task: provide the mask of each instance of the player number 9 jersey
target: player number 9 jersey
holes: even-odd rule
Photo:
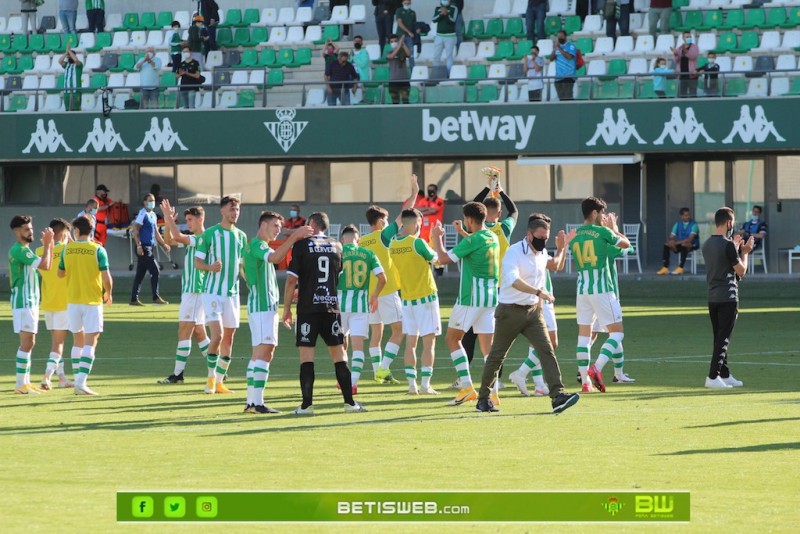
[[[297,242],[293,247],[291,261],[287,271],[298,278],[298,294],[297,313],[338,313],[337,283],[339,275],[342,269],[342,247],[338,242],[328,236],[318,235]]]

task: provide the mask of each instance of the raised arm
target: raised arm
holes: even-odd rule
[[[435,251],[437,255],[437,262],[441,265],[446,265],[454,262],[448,254],[444,247],[443,242],[444,229],[440,221],[437,221],[435,226],[431,227],[431,236]]]
[[[403,202],[400,212],[395,220],[398,225],[400,225],[402,217],[402,211],[408,209],[413,209],[419,191],[419,187],[418,178],[416,174],[412,174],[411,179],[411,193],[409,197]]]
[[[277,264],[283,261],[296,242],[301,239],[304,239],[313,235],[313,229],[309,226],[303,226],[295,229],[288,239],[284,241],[281,245],[268,256],[267,261]]]
[[[182,234],[178,228],[176,223],[177,215],[175,208],[172,207],[168,199],[163,199],[160,205],[165,223],[165,227],[164,239],[167,244],[173,246],[179,243],[185,246],[190,245],[191,241],[189,236]]]
[[[506,209],[507,217],[512,217],[516,221],[518,218],[518,210],[515,203],[513,201],[501,188],[499,192],[501,198]]]

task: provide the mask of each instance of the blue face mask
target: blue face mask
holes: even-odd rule
[[[146,202],[145,205],[146,209],[151,210],[153,210],[155,206],[155,202]]]
[[[759,215],[752,214],[751,217],[751,221],[753,222],[757,222],[759,219]]]
[[[402,7],[406,10],[410,10],[411,9],[411,5],[405,5]]]
[[[96,215],[98,211],[98,209],[96,208],[94,208],[90,210],[90,214],[92,215]]]
[[[289,215],[290,213],[290,217],[295,218],[298,216],[298,211],[294,210],[290,210]]]

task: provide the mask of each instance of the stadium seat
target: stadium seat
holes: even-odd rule
[[[16,73],[23,73],[32,70],[34,61],[33,56],[29,55],[22,55],[17,59],[17,64]]]
[[[486,25],[486,29],[482,39],[499,39],[503,32],[503,20],[499,18],[495,18],[489,20]]]
[[[51,59],[48,55],[40,54],[35,58],[34,65],[32,70],[37,73],[41,73],[48,72],[51,63]]]
[[[608,62],[606,70],[608,77],[600,79],[613,79],[622,75],[627,74],[628,69],[627,66],[627,61],[624,59],[613,59]]]
[[[771,79],[770,86],[770,96],[783,96],[789,92],[789,78],[785,77],[775,77]]]
[[[10,49],[11,43],[11,35],[7,34],[2,34],[0,37],[0,52],[6,52]],[[60,43],[60,38],[59,41]]]
[[[429,79],[429,67],[422,65],[415,65],[414,69],[412,69],[410,80],[411,84],[419,84]]]
[[[761,41],[758,47],[752,49],[752,52],[757,53],[773,53],[780,49],[781,36],[779,31],[773,30],[766,31],[761,34]]]
[[[307,47],[301,47],[296,50],[294,58],[294,62],[288,67],[294,68],[309,65],[312,63],[312,56],[313,52],[311,48]]]
[[[469,40],[482,39],[484,35],[485,29],[483,20],[480,19],[476,20],[470,20],[465,30],[465,38]]]
[[[613,55],[629,55],[633,53],[634,48],[634,44],[633,37],[629,36],[618,36],[615,41]]]
[[[223,61],[223,52],[219,50],[214,51],[210,51],[205,61],[205,69],[214,69],[222,66],[224,62]]]
[[[260,14],[258,8],[247,8],[243,14],[242,25],[248,27],[254,26],[259,24],[260,20]]]
[[[293,65],[294,61],[294,50],[290,48],[283,48],[278,51],[277,58],[278,64],[282,67],[289,67]]]
[[[229,28],[220,28],[217,32],[217,42],[219,46],[224,48],[228,47],[233,46],[233,31]]]
[[[788,30],[784,32],[782,40],[780,49],[787,52],[791,51],[800,46],[800,30]]]
[[[18,15],[10,15],[7,20],[7,24],[4,31],[10,33],[16,34],[22,32],[22,24],[21,15],[17,14]]]
[[[13,53],[16,52],[24,52],[28,45],[28,36],[24,34],[17,34],[12,37],[11,44],[9,51]]]
[[[285,43],[288,44],[295,44],[303,42],[305,34],[304,30],[302,26],[292,26],[288,28],[286,36]]]
[[[86,50],[89,52],[98,52],[105,49],[112,47],[112,34],[108,32],[100,32],[95,35],[95,42],[94,46],[88,47]],[[59,48],[60,46],[60,35],[59,38]]]
[[[79,34],[79,43],[77,48],[81,49],[86,50],[95,46],[96,42],[96,34],[92,32],[86,32]],[[58,41],[60,46],[60,34],[48,34],[44,37],[49,37],[49,35],[55,35],[59,37]],[[50,51],[49,43],[46,43],[45,47],[46,51]]]
[[[732,51],[736,48],[737,44],[737,38],[735,33],[731,32],[721,33],[718,40],[717,47],[713,51],[718,54],[725,54]]]
[[[605,60],[601,59],[593,59],[588,62],[587,69],[587,76],[598,76],[606,74],[606,64]]]
[[[139,24],[137,28],[139,30],[154,30],[159,28],[157,21],[155,12],[143,12],[140,17]]]
[[[587,57],[591,57],[607,55],[613,53],[614,45],[614,39],[610,37],[601,37],[595,40],[594,50],[591,53],[587,54],[586,53]]]
[[[524,38],[526,35],[524,24],[522,18],[511,18],[506,21],[506,25],[505,30],[501,33],[500,38]]]
[[[279,9],[278,14],[277,25],[287,26],[294,23],[295,15],[294,8],[290,7],[284,7]],[[346,13],[346,6],[345,11]]]
[[[462,42],[455,57],[455,62],[459,62],[462,63],[470,61],[474,59],[476,55],[477,51],[475,44],[471,42]]]
[[[148,32],[146,46],[151,46],[155,48],[161,48],[164,44],[164,33],[160,30],[152,30]]]
[[[496,49],[494,41],[483,41],[478,44],[475,57],[473,59],[478,61],[487,59],[490,57],[495,55],[495,51]]]
[[[637,75],[646,74],[651,72],[646,59],[642,57],[635,57],[637,58],[632,58],[629,64],[627,73],[630,75]]]
[[[579,16],[566,16],[564,22],[563,29],[568,36],[576,32],[581,30],[581,21]]]
[[[703,10],[708,8],[710,0],[690,0],[687,9],[690,10]]]
[[[781,27],[787,29],[796,29],[800,24],[800,6],[793,6],[788,9],[786,21],[782,25]],[[10,21],[9,26],[10,28]]]
[[[797,69],[797,57],[793,54],[783,54],[778,56],[775,68],[776,71],[793,71]],[[773,76],[780,73],[774,72]]]
[[[160,86],[165,88],[174,87],[177,85],[177,78],[176,74],[171,71],[163,72],[160,79]]]
[[[173,13],[170,11],[162,11],[158,13],[156,20],[156,29],[166,29],[170,28],[173,20]]]
[[[717,35],[712,32],[705,32],[707,33],[702,33],[696,38],[698,47],[701,50],[713,50],[717,48]]]
[[[38,76],[30,75],[23,77],[22,82],[22,90],[27,91],[35,91],[39,89],[39,80]]]
[[[486,14],[487,17],[497,18],[508,17],[511,15],[511,0],[495,0],[493,8],[491,12]]]
[[[109,48],[113,50],[123,50],[129,48],[130,37],[128,31],[117,31],[113,33],[113,39],[111,44]]]
[[[305,25],[311,23],[313,19],[313,13],[311,7],[299,7],[295,13],[295,16],[291,24],[298,25]]]
[[[735,57],[732,68],[733,72],[738,73],[748,73],[752,71],[753,67],[753,61],[752,57],[745,55],[741,55]]]
[[[568,15],[574,15],[575,11],[574,7],[570,8],[570,3],[566,0],[552,0],[549,4],[550,7],[548,13],[552,15],[557,15],[561,16]]]
[[[745,21],[740,27],[740,29],[754,29],[756,28],[763,29],[767,27],[766,16],[766,11],[762,8],[747,9]]]
[[[305,34],[302,43],[311,45],[322,39],[322,27],[319,25],[311,25],[306,28]]]
[[[249,73],[245,70],[236,70],[231,73],[230,84],[237,86],[243,86],[248,84],[249,78]]]
[[[248,49],[243,51],[240,58],[239,64],[235,66],[237,68],[248,69],[257,67],[258,61],[258,52],[252,49]],[[208,59],[206,62],[207,69],[208,67]]]
[[[524,39],[517,42],[515,51],[510,55],[506,58],[511,61],[517,61],[522,60],[525,56],[530,54],[533,45],[531,41],[526,39]],[[546,42],[552,44],[552,40],[546,40]],[[540,53],[544,54],[541,50],[540,48]]]
[[[135,49],[143,49],[146,45],[147,39],[145,31],[132,31],[130,35],[129,47]]]
[[[574,35],[579,36],[587,36],[601,33],[601,30],[603,21],[600,15],[588,15],[584,20],[583,26],[581,30],[574,33]]]
[[[219,28],[230,28],[238,26],[242,26],[242,13],[240,9],[227,9],[224,18],[225,20],[219,24]]]
[[[269,34],[269,37],[267,43],[269,45],[276,45],[283,44],[286,39],[286,28],[282,27],[273,27]]]
[[[273,26],[277,25],[277,8],[263,8],[260,16],[259,25],[266,26]]]
[[[28,104],[28,98],[26,95],[18,94],[14,94],[9,97],[6,97],[8,102],[5,106],[5,112],[11,112],[26,111]]]
[[[555,16],[550,16],[545,18],[545,32],[547,37],[552,37],[556,35],[562,28],[562,22],[561,17]],[[580,28],[577,29],[580,30]]]
[[[90,72],[96,70],[100,68],[102,64],[102,59],[101,54],[95,53],[88,54],[84,63],[84,72]]]
[[[646,34],[648,35],[640,35],[637,37],[634,49],[634,53],[639,56],[643,56],[649,54],[654,50],[655,42],[652,35]]]
[[[503,84],[507,76],[507,66],[501,63],[491,64],[487,73],[487,79],[478,83],[497,83],[498,79]]]
[[[456,103],[460,103],[464,101],[464,97],[465,91],[463,86],[455,85],[440,85],[426,87],[424,94],[425,103],[434,104]]]
[[[273,87],[280,86],[284,84],[284,73],[282,69],[271,69],[268,73],[266,83],[266,87]]]
[[[753,49],[759,47],[759,34],[757,31],[743,32],[739,38],[739,45],[731,51],[736,54],[744,54],[748,53]]]
[[[496,47],[495,52],[492,56],[485,58],[489,61],[504,61],[509,59],[514,53],[514,43],[510,41],[500,41]]]
[[[27,53],[39,53],[45,50],[45,41],[44,34],[34,33],[29,36],[27,45],[24,51]]]
[[[749,80],[745,96],[750,97],[768,97],[768,80],[765,78],[754,78]]]
[[[277,59],[277,55],[275,50],[271,48],[265,48],[260,51],[259,58],[258,67],[265,67],[274,68],[279,66]]]
[[[594,40],[590,37],[585,37],[577,39],[575,43],[576,48],[580,50],[583,56],[585,56],[593,52],[594,44]]]
[[[731,9],[725,11],[725,16],[724,21],[720,24],[719,29],[724,30],[743,29],[744,25],[744,9]]]
[[[337,24],[333,26],[322,26],[322,35],[319,40],[313,42],[316,45],[320,45],[325,43],[329,39],[333,41],[338,41],[340,38],[340,28]]]
[[[460,64],[454,64],[451,68],[449,73],[448,80],[442,83],[442,85],[450,85],[457,84],[465,80],[466,80],[468,72],[466,65]]]
[[[251,36],[250,28],[236,28],[234,33],[233,46],[248,47],[256,46],[260,41],[252,41]]]
[[[671,29],[678,31],[686,31],[699,30],[703,23],[703,11],[688,11],[685,15],[684,19],[681,25]]]
[[[724,88],[723,95],[729,97],[736,97],[745,96],[747,89],[747,81],[743,78],[730,78],[725,80],[724,84]]]
[[[191,17],[189,12],[184,10],[174,12],[174,20],[179,22],[181,28],[188,28],[191,24]]]
[[[110,69],[111,72],[130,72],[134,70],[135,65],[136,61],[134,53],[124,53],[119,55],[118,63],[116,67]]]
[[[488,76],[487,69],[486,65],[482,64],[474,64],[469,66],[467,79],[468,78],[467,84],[471,85],[476,83],[479,81],[486,80]]]
[[[324,106],[326,103],[326,96],[324,90],[320,88],[310,88],[306,90],[305,101],[305,107],[315,107]]]
[[[702,31],[714,31],[718,29],[722,22],[722,11],[716,10],[706,11],[703,24],[695,29]]]
[[[41,109],[47,112],[58,112],[63,111],[63,98],[61,94],[48,94],[45,99],[43,107]]]

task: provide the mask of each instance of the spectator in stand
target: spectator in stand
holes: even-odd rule
[[[218,20],[213,18],[209,19],[205,19],[209,22],[201,28],[200,35],[203,42],[203,53],[204,61],[207,57],[209,52],[219,50],[216,39]]]
[[[677,48],[670,48],[673,53],[677,72],[679,72],[679,86],[678,97],[697,97],[697,59],[699,55],[699,50],[690,32],[683,32],[683,43]]]
[[[391,34],[389,43],[392,49],[387,58],[389,63],[390,73],[389,91],[392,99],[392,104],[407,104],[409,101],[409,96],[410,86],[407,59],[410,55],[410,50],[407,45],[405,40],[401,41],[396,34]]]
[[[343,6],[347,7],[349,13],[350,4],[350,0],[330,0],[329,6],[332,12],[335,7],[339,6]],[[349,36],[351,25],[344,25],[342,31],[342,35],[346,38]]]
[[[606,21],[606,36],[616,38],[616,33],[617,25],[619,25],[619,36],[630,36],[630,15],[632,4],[632,0],[619,0],[615,2],[607,0],[604,6],[604,14]]]
[[[666,91],[667,79],[666,74],[672,73],[674,70],[666,68],[666,58],[658,58],[656,61],[656,65],[653,71],[654,76],[653,79],[653,89],[658,98],[666,98]]]
[[[181,62],[182,40],[180,28],[180,23],[177,21],[173,21],[171,25],[171,31],[168,35],[166,42],[170,45],[171,62],[172,72],[177,73]]]
[[[300,208],[298,204],[292,204],[289,213],[289,218],[284,220],[283,227],[283,231],[287,236],[292,234],[294,230],[306,226],[306,219],[300,215]]]
[[[403,0],[402,6],[396,11],[397,31],[402,38],[401,40],[408,50],[409,56],[408,61],[410,70],[413,70],[415,63],[413,51],[416,33],[418,33],[417,26],[417,19],[416,12],[411,8],[412,0]]]
[[[35,0],[20,0],[21,4],[22,26],[22,34],[31,34],[37,32],[37,10],[39,3]]]
[[[452,4],[456,7],[457,11],[456,20],[456,48],[458,48],[463,41],[465,26],[463,15],[464,4],[464,0],[452,0]]]
[[[551,54],[549,60],[556,60],[556,78],[555,85],[556,91],[559,101],[572,100],[576,73],[576,60],[577,50],[574,44],[567,40],[567,36],[564,30],[560,30],[557,35],[557,39],[554,45],[554,50]]]
[[[107,236],[108,210],[118,203],[108,198],[109,189],[104,184],[99,184],[96,189],[94,200],[97,200],[98,210],[95,215],[96,225],[94,231],[95,240],[104,246],[106,242]]]
[[[354,37],[353,47],[354,45],[354,51],[352,61],[355,67],[359,77],[359,80],[363,82],[371,80],[371,61],[368,53],[363,46],[363,37],[359,35]]]
[[[59,63],[64,70],[63,86],[65,90],[63,94],[65,111],[80,111],[81,107],[81,94],[80,92],[83,69],[83,64],[75,53],[71,47],[71,43],[67,42],[66,51],[59,60]]]
[[[213,19],[219,23],[220,18],[219,11],[219,6],[215,0],[200,0],[200,10],[198,14],[202,15],[205,21],[209,21]]]
[[[581,23],[583,23],[587,15],[600,14],[602,10],[603,0],[575,0],[575,14],[579,16],[581,20]]]
[[[202,82],[200,71],[200,66],[197,60],[193,58],[193,54],[188,47],[183,49],[182,56],[182,60],[177,73],[180,79],[179,103],[181,108],[191,109],[195,108],[196,95]]]
[[[76,24],[78,4],[78,0],[59,0],[58,7],[58,13],[64,33],[71,34],[77,33]]]
[[[670,253],[675,253],[679,254],[679,265],[671,274],[678,275],[684,274],[684,268],[689,253],[698,249],[700,245],[699,238],[699,228],[696,222],[691,218],[691,211],[687,206],[679,210],[680,220],[674,224],[668,239],[663,248],[662,268],[656,274],[661,275],[665,275],[669,273]]]
[[[750,220],[744,223],[738,234],[742,236],[743,241],[747,241],[750,237],[754,238],[753,252],[762,246],[763,241],[767,234],[768,226],[766,222],[762,218],[763,211],[761,205],[753,205],[751,212],[751,216]]]
[[[204,25],[204,18],[198,15],[193,18],[193,23],[190,27],[188,33],[188,46],[192,59],[198,63],[198,70],[202,70],[202,66],[204,63],[204,58],[202,52],[202,47],[203,41],[201,35],[201,30]]]
[[[529,102],[537,102],[541,101],[543,85],[544,61],[539,55],[539,50],[538,46],[533,46],[530,55],[526,55],[523,59],[523,70],[527,77],[528,81],[527,85]]]
[[[86,8],[88,24],[88,31],[96,33],[99,32],[103,32],[105,27],[105,0],[86,0]]]
[[[704,72],[703,81],[704,96],[712,97],[716,97],[720,95],[718,81],[720,66],[716,62],[716,54],[713,52],[708,52],[708,60],[706,64],[697,68],[697,72]]]
[[[397,10],[400,6],[400,2],[396,0],[372,0],[372,5],[375,6],[374,14],[380,49],[382,54],[387,41],[390,34],[391,35],[394,22],[394,16]]]
[[[349,54],[345,51],[340,51],[338,61],[329,63],[326,67],[324,77],[328,90],[327,100],[328,106],[335,106],[337,105],[350,106],[350,94],[358,89],[358,82],[359,78],[354,66],[349,61]]]
[[[298,0],[298,7],[308,7],[313,8],[314,2],[314,0]]]
[[[322,51],[323,56],[325,63],[326,68],[329,63],[337,61],[338,57],[339,49],[336,45],[331,39],[328,39],[325,44]]]
[[[141,109],[157,109],[160,91],[159,86],[160,71],[162,67],[162,63],[160,59],[156,57],[154,47],[147,47],[145,55],[135,66],[136,70],[140,71],[141,91]]]
[[[457,42],[456,29],[456,21],[458,13],[458,9],[452,4],[450,0],[440,0],[440,5],[436,9],[432,21],[436,26],[436,36],[434,42],[434,53],[433,66],[440,66],[441,64],[443,49],[445,54],[446,67],[449,75],[449,73],[454,61],[455,51]]]
[[[672,9],[672,0],[650,0],[650,8],[648,14],[649,32],[654,38],[660,33],[665,34],[670,32],[670,20]]]
[[[526,19],[527,39],[536,44],[538,39],[542,39],[546,38],[545,31],[545,22],[547,7],[547,0],[528,0],[526,15]]]

